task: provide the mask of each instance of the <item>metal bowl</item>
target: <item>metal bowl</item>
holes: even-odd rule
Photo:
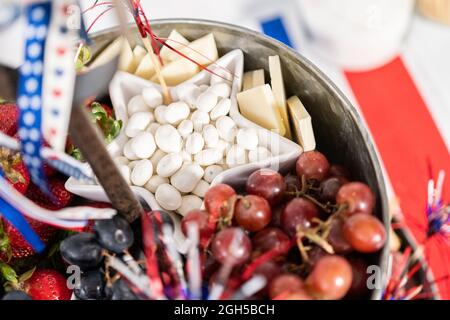
[[[311,115],[318,149],[326,154],[332,162],[343,164],[351,170],[354,179],[366,182],[376,194],[376,214],[383,222],[388,231],[389,225],[388,201],[380,163],[371,137],[360,116],[355,108],[337,87],[315,65],[295,51],[281,43],[260,33],[240,27],[228,24],[202,20],[172,19],[168,20],[155,20],[151,22],[153,31],[161,37],[167,37],[172,29],[176,29],[186,37],[192,39],[198,38],[213,31],[220,54],[239,48],[243,50],[245,58],[245,68],[249,70],[263,68],[268,74],[268,56],[279,55],[282,62],[285,83],[288,96],[298,95]],[[100,50],[113,40],[117,33],[117,29],[109,29],[93,35],[95,45],[94,50]],[[372,262],[380,266],[383,275],[387,275],[388,261],[388,245],[372,257]],[[371,299],[380,299],[383,287],[372,290]],[[139,42],[137,35],[137,30],[132,28],[132,33],[136,35],[135,41]]]

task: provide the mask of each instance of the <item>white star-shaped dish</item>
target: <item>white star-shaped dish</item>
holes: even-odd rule
[[[239,112],[236,95],[241,91],[244,66],[244,56],[242,50],[236,49],[223,56],[209,68],[216,71],[225,68],[234,74],[231,89],[231,107],[229,115],[236,123],[239,128],[256,128],[258,133],[259,145],[265,147],[271,151],[272,157],[263,161],[244,164],[225,170],[212,181],[211,185],[226,183],[236,187],[244,185],[249,175],[256,170],[269,167],[284,173],[291,169],[302,150],[299,145],[275,133],[261,127],[243,117]],[[141,93],[144,88],[153,86],[162,92],[161,87],[157,84],[148,81],[126,72],[117,72],[110,85],[110,95],[116,118],[122,120],[125,128],[128,120],[127,104],[131,98]],[[97,201],[109,202],[107,195],[101,186],[89,184],[70,178],[66,183],[66,188],[71,192],[85,198]],[[185,253],[188,245],[180,227],[180,215],[169,211],[175,226],[174,238],[180,252]],[[143,187],[131,186],[132,191],[140,198],[146,202],[152,210],[162,210],[153,194]],[[121,156],[123,148],[128,139],[123,130],[118,136],[107,148],[112,157]],[[193,83],[197,85],[210,84],[212,74],[205,70],[180,85],[187,83]],[[176,90],[178,86],[170,88],[173,99],[177,101]]]

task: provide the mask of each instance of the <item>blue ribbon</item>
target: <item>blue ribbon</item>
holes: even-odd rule
[[[0,198],[0,214],[21,233],[24,238],[33,248],[36,252],[41,253],[45,249],[45,245],[20,212],[9,204],[4,199]]]
[[[23,160],[29,171],[33,182],[51,197],[44,171],[44,160],[41,154],[41,149],[43,145],[42,124],[42,95],[43,79],[44,61],[46,38],[49,30],[52,10],[51,0],[46,2],[37,3],[27,6],[25,11],[27,20],[24,64],[20,69],[20,74],[18,90],[18,98],[17,102],[20,109],[19,120],[19,136],[21,143],[21,150],[23,154]]]
[[[31,227],[24,217],[21,212],[20,212],[10,204],[0,197],[0,214],[21,233],[24,238],[33,248],[36,252],[40,253],[45,249],[45,245],[40,238],[36,233]],[[0,179],[6,179],[2,170],[0,168]]]

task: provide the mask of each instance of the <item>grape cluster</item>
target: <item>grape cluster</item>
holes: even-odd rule
[[[95,221],[92,228],[92,232],[83,232],[72,235],[62,241],[60,247],[61,257],[69,264],[79,267],[82,272],[81,277],[74,290],[75,296],[81,300],[134,300],[139,298],[134,293],[131,287],[125,279],[116,274],[109,268],[104,259],[112,255],[123,256],[134,243],[134,233],[129,223],[123,218],[117,215],[108,220],[101,220]]]
[[[238,195],[232,187],[222,184],[211,187],[205,195],[205,210],[193,210],[182,219],[182,230],[186,234],[189,223],[196,223],[199,229],[201,247],[204,253],[204,275],[213,281],[221,266],[225,264],[233,267],[227,288],[222,298],[226,298],[227,293],[244,281],[248,273],[264,275],[268,284],[254,298],[289,299],[336,299],[365,297],[368,293],[366,282],[370,254],[377,252],[384,246],[386,239],[386,227],[374,216],[375,196],[371,189],[363,182],[352,182],[346,169],[338,165],[331,165],[323,154],[317,151],[304,152],[296,162],[295,172],[284,176],[270,169],[261,169],[252,173],[246,182],[246,195]]]

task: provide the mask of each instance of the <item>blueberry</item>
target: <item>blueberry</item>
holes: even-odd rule
[[[61,242],[60,248],[61,254],[63,258],[67,263],[78,266],[83,269],[87,269],[96,267],[101,263],[103,258],[102,253],[102,248],[97,242],[95,235],[88,233],[78,233],[67,238]]]
[[[99,243],[106,249],[113,252],[118,254],[129,248],[133,243],[134,239],[134,235],[132,230],[129,224],[125,219],[120,216],[116,215],[112,219],[104,220],[99,220],[95,221],[93,229],[97,234]]]
[[[139,300],[139,299],[133,292],[126,282],[123,278],[121,278],[115,282],[110,289],[111,291],[111,300]]]
[[[103,300],[105,297],[105,283],[104,279],[103,274],[100,270],[94,270],[92,271],[88,271],[83,273],[80,280],[80,287],[74,290],[74,293],[78,299],[83,300]]]
[[[28,295],[23,291],[18,290],[14,290],[5,294],[2,298],[2,300],[32,300],[30,296]]]

